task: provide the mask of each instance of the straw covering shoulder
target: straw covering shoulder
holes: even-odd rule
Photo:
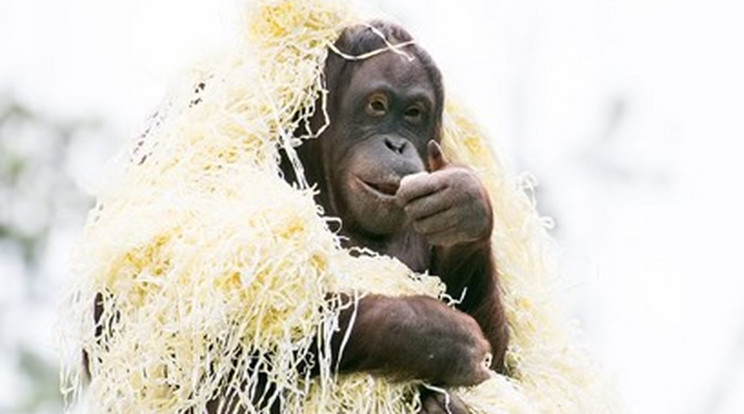
[[[277,386],[264,399],[282,398],[285,412],[327,413],[332,412],[405,413],[419,410],[418,383],[394,383],[369,375],[333,375],[329,350],[320,349],[317,361],[307,361],[311,344],[328,340],[336,327],[338,311],[369,292],[392,295],[423,294],[440,298],[445,288],[436,276],[416,274],[394,258],[343,249],[328,220],[313,201],[313,190],[302,185],[293,188],[282,179],[278,165],[280,147],[292,154],[297,138],[292,136],[299,123],[325,108],[315,106],[317,96],[324,92],[322,73],[328,50],[343,27],[362,21],[346,2],[311,0],[261,0],[250,6],[243,44],[197,70],[156,116],[155,125],[110,163],[82,238],[74,251],[72,289],[65,307],[64,337],[68,352],[87,351],[92,379],[86,388],[83,369],[76,364],[63,367],[64,391],[86,410],[98,412],[199,412],[223,392],[247,405],[254,401],[259,372]],[[550,260],[551,247],[540,218],[520,182],[507,171],[469,115],[452,100],[445,107],[443,149],[448,158],[475,167],[492,194],[495,226],[492,238],[503,286],[512,340],[508,354],[510,377],[496,375],[475,388],[458,391],[474,413],[614,412],[611,395],[549,290],[554,268]],[[318,364],[320,375],[312,378],[298,367],[309,363]],[[352,301],[328,299],[328,292],[346,292]],[[102,306],[97,327],[92,323],[96,296]]]

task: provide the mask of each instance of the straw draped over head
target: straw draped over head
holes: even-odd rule
[[[299,175],[304,173],[294,151],[302,139],[310,143],[318,133],[294,134],[314,117],[324,120],[334,100],[322,98],[341,75],[322,78],[326,58],[350,60],[362,48],[337,39],[345,27],[356,26],[371,33],[365,39],[392,53],[410,54],[424,60],[431,58],[408,38],[390,32],[381,37],[346,2],[313,0],[261,0],[254,3],[245,26],[246,42],[195,68],[155,117],[154,127],[111,161],[95,193],[97,202],[73,255],[70,293],[63,309],[62,345],[68,356],[63,371],[65,395],[89,410],[99,412],[171,412],[200,411],[218,394],[248,403],[254,399],[256,372],[264,373],[278,387],[264,399],[282,398],[286,412],[350,412],[393,413],[416,412],[419,383],[393,383],[367,374],[335,376],[327,349],[319,353],[320,376],[311,379],[299,370],[314,339],[330,339],[341,306],[354,305],[327,299],[328,292],[349,292],[354,298],[371,292],[391,295],[420,294],[440,297],[445,290],[436,275],[416,274],[394,259],[373,254],[352,254],[343,248],[314,201],[311,188],[289,186],[279,174],[279,148],[285,148]],[[441,130],[443,150],[449,158],[474,167],[491,193],[495,224],[493,242],[512,338],[507,357],[510,377],[498,375],[472,389],[458,391],[474,413],[598,413],[615,411],[612,394],[576,337],[549,284],[555,279],[551,243],[522,181],[507,171],[498,153],[488,147],[486,138],[463,107],[439,90],[436,98],[445,102]],[[89,354],[91,379],[87,387],[78,361],[81,347]],[[98,294],[103,298],[98,327],[93,324],[93,303]],[[197,104],[193,92],[199,84]]]

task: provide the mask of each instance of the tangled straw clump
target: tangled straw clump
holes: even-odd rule
[[[292,134],[300,123],[325,107],[315,107],[317,96],[325,96],[322,74],[326,54],[343,27],[361,22],[344,2],[312,0],[261,0],[252,6],[243,43],[195,73],[154,118],[148,131],[111,162],[81,240],[74,251],[72,292],[64,309],[66,349],[73,355],[83,348],[87,353],[91,378],[86,387],[84,369],[74,362],[63,367],[64,392],[84,410],[98,412],[201,412],[219,396],[226,396],[217,411],[232,412],[252,401],[282,399],[285,412],[405,413],[419,410],[418,383],[394,383],[365,374],[339,376],[333,373],[328,349],[321,347],[316,361],[309,360],[312,343],[326,344],[337,326],[338,312],[366,293],[443,295],[444,287],[436,276],[414,274],[397,260],[365,252],[344,250],[307,185],[292,187],[282,179],[278,165],[278,148],[286,149],[300,173],[302,167],[292,155],[299,139],[313,139],[318,130],[298,139]],[[443,148],[452,159],[476,167],[491,193],[496,221],[493,238],[512,336],[508,357],[510,377],[497,375],[479,386],[458,391],[474,413],[588,412],[596,413],[613,411],[609,393],[551,296],[550,246],[543,225],[521,183],[504,169],[504,163],[487,148],[483,135],[460,107],[450,100],[445,109]],[[265,393],[259,386],[259,372],[277,387]],[[300,366],[315,363],[321,375],[311,378]],[[94,326],[94,303],[98,303],[98,324]],[[331,292],[348,292],[343,298]]]

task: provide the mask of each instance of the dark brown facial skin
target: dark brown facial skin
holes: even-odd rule
[[[317,199],[327,215],[342,218],[341,234],[346,237],[348,246],[361,246],[396,257],[416,271],[426,271],[439,276],[447,285],[447,294],[464,300],[453,309],[436,300],[420,297],[390,297],[370,295],[360,301],[348,344],[343,350],[339,367],[342,372],[364,371],[396,378],[417,379],[444,386],[475,385],[488,377],[483,362],[487,352],[494,354],[490,368],[503,372],[508,334],[490,242],[493,220],[487,191],[475,173],[466,166],[451,164],[443,156],[439,147],[443,101],[443,90],[439,71],[426,53],[415,44],[401,48],[413,60],[390,51],[359,61],[349,61],[330,51],[325,69],[330,123],[319,138],[305,142],[297,149],[309,182],[317,185],[320,192]],[[346,29],[336,44],[337,49],[349,55],[359,55],[385,46],[380,38],[366,25]],[[394,44],[410,40],[410,35],[399,27],[381,22],[372,22]],[[440,397],[424,393],[424,413],[446,412]],[[349,313],[341,313],[341,333],[350,326]],[[308,128],[317,131],[324,120],[315,115]],[[285,159],[282,172],[292,182],[294,173]],[[452,412],[467,412],[462,404],[449,406]],[[334,340],[333,349],[338,349],[340,342]]]
[[[362,63],[352,75],[348,86],[340,97],[340,107],[347,108],[337,114],[334,144],[330,154],[333,161],[339,168],[332,171],[332,185],[338,189],[336,205],[349,228],[359,238],[395,237],[404,225],[407,218],[396,202],[395,194],[403,177],[426,170],[421,155],[425,154],[427,142],[434,137],[434,127],[431,117],[431,109],[434,105],[434,94],[428,82],[421,85],[420,79],[426,79],[426,73],[417,60],[409,61],[400,55],[382,54]]]

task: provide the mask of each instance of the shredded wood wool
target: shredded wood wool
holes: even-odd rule
[[[85,349],[90,377],[75,357],[61,371],[69,411],[124,413],[204,412],[208,403],[219,412],[261,412],[274,400],[281,400],[284,413],[414,413],[420,408],[419,383],[392,382],[366,374],[341,375],[335,374],[327,345],[321,346],[315,361],[308,352],[313,343],[326,344],[337,329],[338,310],[351,306],[363,295],[374,292],[392,295],[423,294],[443,298],[444,286],[435,275],[415,274],[394,258],[344,249],[332,229],[338,226],[313,202],[313,190],[305,183],[292,187],[283,180],[278,165],[280,147],[287,150],[300,177],[303,169],[292,150],[304,139],[315,139],[319,130],[299,138],[292,136],[298,125],[324,106],[315,107],[317,96],[327,94],[321,74],[327,53],[343,27],[365,21],[346,2],[313,0],[260,0],[248,7],[243,41],[213,61],[199,67],[152,120],[152,125],[109,164],[82,237],[73,254],[71,293],[63,307],[63,349],[73,354]],[[503,160],[488,147],[483,134],[460,105],[449,99],[445,107],[443,149],[452,160],[476,167],[490,192],[496,222],[492,238],[512,337],[507,357],[509,376],[494,373],[491,379],[473,388],[455,390],[475,413],[599,413],[616,411],[612,392],[575,336],[574,329],[550,290],[555,277],[551,243],[523,181],[507,172]],[[274,388],[259,387],[259,374],[265,375]],[[312,377],[301,367],[316,366],[320,374]],[[100,304],[99,322],[94,324],[94,303]],[[346,292],[348,300],[330,297],[331,292]],[[396,53],[394,44],[379,53]]]

